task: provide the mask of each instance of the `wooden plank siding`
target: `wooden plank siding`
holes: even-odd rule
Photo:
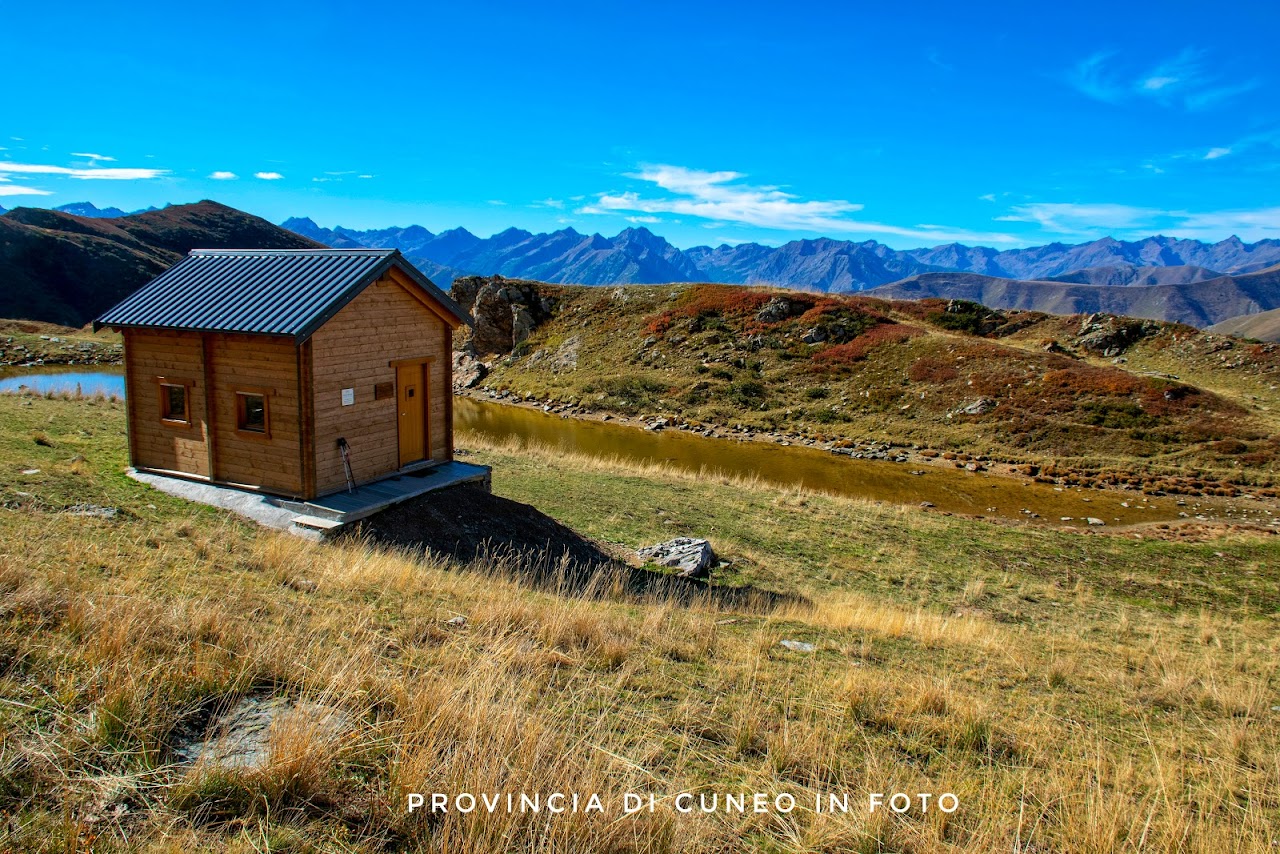
[[[314,393],[315,493],[322,495],[345,488],[346,478],[336,440],[342,437],[349,443],[354,478],[358,484],[374,480],[399,469],[396,397],[375,400],[375,385],[397,381],[392,361],[428,358],[428,454],[432,460],[450,460],[451,425],[448,421],[451,390],[451,331],[440,315],[402,285],[393,272],[373,283],[325,324],[311,338],[311,374]],[[342,389],[354,389],[354,404],[342,406]]]
[[[202,477],[210,477],[207,442],[208,428],[204,417],[206,393],[205,367],[200,334],[192,332],[124,330],[125,354],[127,382],[126,396],[132,465],[139,467],[185,472]],[[159,377],[188,385],[188,426],[162,422]]]
[[[213,431],[216,466],[214,479],[225,482],[257,486],[269,491],[293,495],[303,495],[299,402],[298,349],[291,338],[218,333],[207,335],[213,378]],[[267,403],[268,433],[262,436],[238,430],[237,394],[239,390],[265,391]]]

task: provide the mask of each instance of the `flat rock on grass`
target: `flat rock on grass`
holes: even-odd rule
[[[676,568],[678,576],[690,578],[706,578],[710,573],[710,569],[715,561],[715,554],[707,540],[681,537],[662,543],[639,549],[637,553],[640,557],[658,565]]]
[[[243,698],[227,712],[213,720],[202,737],[183,739],[175,746],[174,753],[180,762],[189,763],[201,761],[211,766],[229,770],[251,770],[263,768],[269,763],[272,733],[282,727],[293,728],[310,743],[334,739],[350,725],[350,718],[343,712],[333,707],[308,701],[272,695],[251,695]]]

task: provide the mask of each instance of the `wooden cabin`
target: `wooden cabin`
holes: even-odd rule
[[[349,487],[341,446],[347,447],[351,477],[356,485],[452,459],[452,332],[469,319],[463,310],[396,250],[192,250],[187,257],[99,318],[94,327],[111,327],[123,333],[130,458],[135,468],[310,500]]]

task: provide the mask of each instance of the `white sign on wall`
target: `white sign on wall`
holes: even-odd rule
[[[354,388],[346,388],[341,390],[341,402],[342,406],[349,406],[354,404]]]

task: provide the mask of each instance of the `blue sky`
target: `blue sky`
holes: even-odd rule
[[[900,249],[957,240],[1001,247],[1160,233],[1204,239],[1280,237],[1280,52],[1268,43],[1280,27],[1280,3],[1112,3],[848,3],[259,3],[187,4],[6,3],[0,6],[0,58],[9,72],[0,114],[0,206],[52,206],[82,200],[129,209],[209,197],[276,221],[295,215],[360,228],[417,223],[436,231],[461,225],[483,236],[513,225],[536,231],[564,228],[609,234],[639,223],[683,246],[752,240],[775,245],[799,237],[873,238]]]

